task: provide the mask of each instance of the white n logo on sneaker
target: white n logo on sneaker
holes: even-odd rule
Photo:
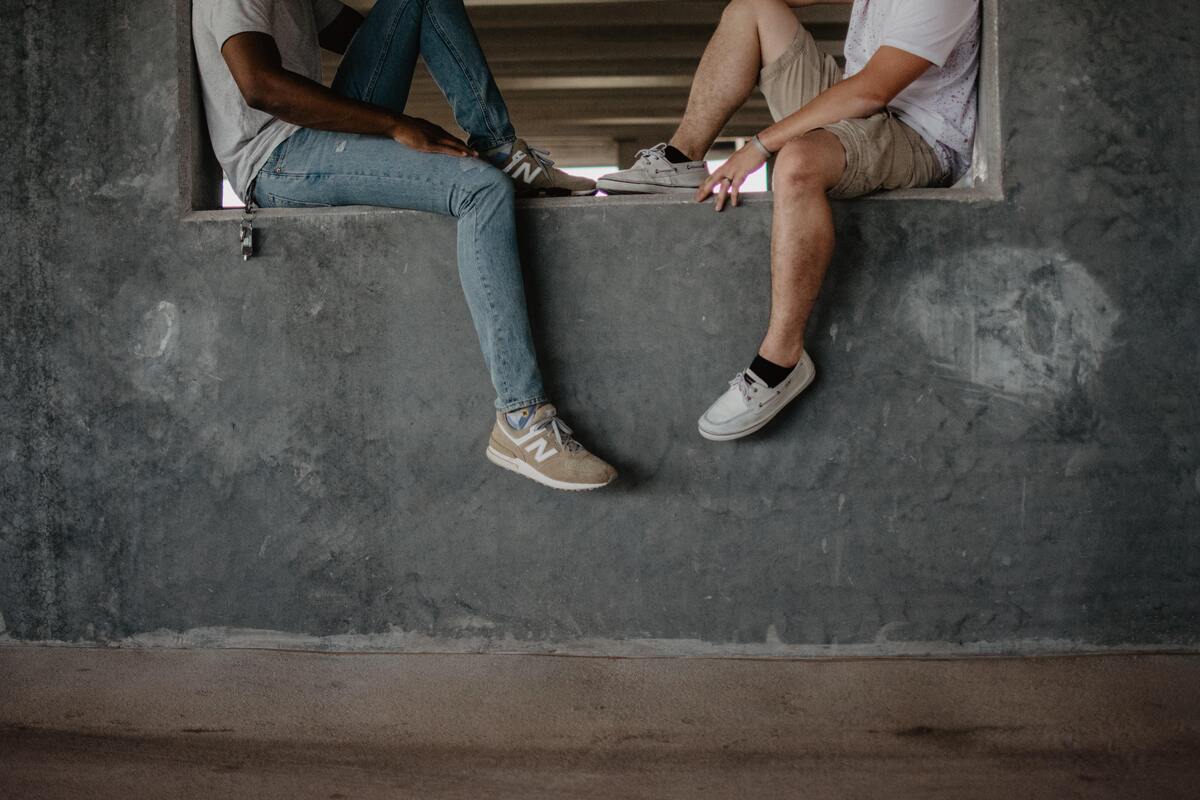
[[[549,444],[548,439],[544,438],[535,441],[524,448],[528,453],[533,454],[536,462],[540,463],[557,454],[557,449],[551,448],[547,451]]]
[[[525,152],[515,152],[507,166],[503,170],[504,174],[509,174],[514,180],[521,179],[528,183],[532,183],[543,171],[543,167],[539,165],[535,168]]]
[[[518,438],[513,436],[506,430],[502,431],[509,440],[515,445],[534,455],[535,461],[540,463],[557,454],[558,450],[550,446],[548,437],[541,439],[544,429],[535,429]]]

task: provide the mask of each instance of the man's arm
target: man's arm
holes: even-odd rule
[[[894,47],[882,46],[859,73],[835,84],[799,110],[760,132],[758,138],[767,149],[776,154],[786,143],[822,126],[842,120],[868,117],[884,109],[900,92],[923,74],[932,65],[930,61]],[[701,202],[711,194],[718,194],[717,209],[722,208],[727,191],[734,205],[738,204],[739,188],[747,176],[763,165],[767,157],[752,143],[739,150],[711,175],[697,191],[696,199]]]
[[[845,119],[866,118],[884,109],[902,91],[921,76],[931,65],[930,61],[895,47],[882,46],[859,73],[835,84],[797,111],[760,132],[759,139],[771,152],[777,152],[787,142],[821,126]]]
[[[319,33],[319,42],[322,48],[340,54],[344,55],[354,35],[363,21],[363,17],[356,11],[349,7],[343,7],[333,22]]]
[[[478,155],[459,139],[433,123],[345,97],[318,83],[284,68],[275,40],[265,33],[247,32],[233,35],[223,44],[221,52],[247,105],[295,125],[322,130],[384,136],[417,150],[456,156]]]

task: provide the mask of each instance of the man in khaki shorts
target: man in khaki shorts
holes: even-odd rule
[[[640,192],[693,193],[699,202],[715,196],[715,210],[738,204],[739,189],[746,177],[773,157],[772,303],[768,329],[753,361],[699,419],[700,435],[713,440],[735,440],[759,430],[812,382],[816,371],[804,347],[804,329],[834,250],[834,230],[829,198],[847,199],[881,190],[951,185],[969,171],[974,137],[980,33],[979,0],[834,0],[853,4],[844,73],[832,56],[822,53],[798,20],[792,7],[820,4],[812,0],[734,0],[727,7],[695,74],[685,115],[671,141],[641,152],[633,168],[602,177],[597,187],[611,194]],[[775,120],[711,174],[702,160],[729,119],[758,85]]]

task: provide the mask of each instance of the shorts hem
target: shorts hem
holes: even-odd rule
[[[766,93],[765,88],[768,84],[776,79],[789,67],[800,60],[806,52],[806,30],[800,25],[795,36],[784,52],[769,64],[765,65],[760,71],[758,83],[760,90]]]
[[[838,183],[828,191],[829,196],[835,199],[848,199],[859,196],[866,192],[855,191],[855,186],[860,183],[865,167],[862,156],[867,144],[865,134],[857,127],[839,122],[821,126],[818,129],[827,131],[834,135],[842,146],[845,154],[846,166]]]

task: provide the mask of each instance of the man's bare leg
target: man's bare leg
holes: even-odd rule
[[[799,24],[794,11],[781,0],[732,0],[723,12],[718,28],[709,42],[694,77],[685,114],[670,144],[694,160],[701,160],[731,117],[745,102],[755,88],[761,68],[781,56],[795,37]]]
[[[772,260],[772,296],[769,327],[758,354],[777,365],[790,367],[798,363],[803,353],[805,328],[833,253],[835,237],[831,209],[826,192],[840,181],[845,167],[845,152],[837,137],[825,130],[817,130],[786,144],[777,157],[774,176],[774,201],[771,252]]]

